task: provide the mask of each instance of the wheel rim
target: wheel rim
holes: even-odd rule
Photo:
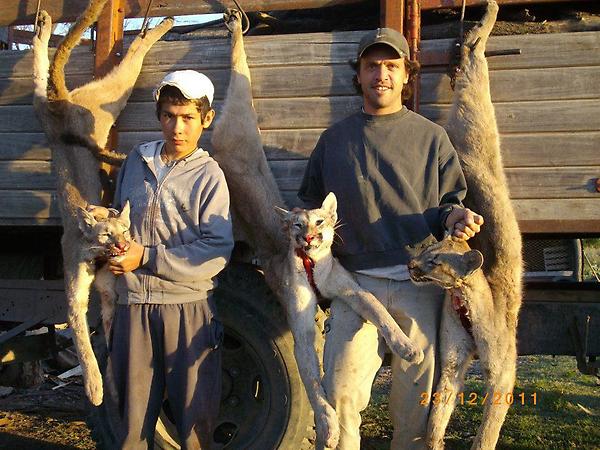
[[[213,442],[225,448],[277,448],[289,419],[289,385],[283,361],[278,348],[272,340],[263,338],[258,341],[262,348],[257,348],[254,340],[244,333],[244,337],[232,328],[225,326],[224,340],[222,347],[222,392],[220,412],[213,435]],[[179,449],[176,428],[169,413],[168,405],[164,405],[156,429],[157,437],[162,440],[161,444],[165,448]],[[273,402],[280,403],[279,408],[273,409]],[[285,413],[281,414],[281,403],[285,406]],[[270,348],[264,348],[266,343],[270,343]]]

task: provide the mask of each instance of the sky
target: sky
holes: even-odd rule
[[[195,15],[175,16],[175,26],[197,24],[206,22],[218,19],[222,17],[222,14],[203,14],[201,15]],[[125,30],[140,29],[143,22],[143,18],[130,18],[125,19],[124,28]],[[65,23],[58,23],[53,33],[55,34],[65,35],[71,24]],[[158,24],[164,17],[151,17],[149,26],[152,27]],[[17,50],[25,50],[30,48],[30,45],[18,44],[13,44]],[[33,25],[18,27],[27,30],[33,30]],[[84,33],[84,37],[89,37],[89,30]]]

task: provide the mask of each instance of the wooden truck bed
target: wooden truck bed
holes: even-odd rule
[[[523,233],[600,233],[600,194],[595,185],[600,175],[600,32],[491,37],[489,50],[521,49],[521,55],[489,57],[493,98],[496,108],[510,190]],[[347,61],[353,57],[361,32],[342,32],[255,37],[245,38],[253,80],[253,90],[268,159],[285,198],[292,204],[308,157],[321,131],[357,108],[361,101],[352,90],[352,71]],[[0,225],[59,225],[50,153],[32,107],[31,56],[29,52],[0,51]],[[152,88],[168,70],[191,68],[206,72],[215,82],[217,115],[226,90],[228,75],[229,45],[225,39],[208,39],[200,41],[160,42],[148,54],[140,77],[128,105],[118,121],[119,148],[125,152],[137,142],[160,137],[151,96]],[[422,59],[421,113],[442,124],[448,110],[451,94],[445,65],[451,40],[422,41]],[[69,86],[74,86],[91,78],[93,58],[88,48],[77,48],[68,67]],[[207,132],[203,143],[209,148]]]

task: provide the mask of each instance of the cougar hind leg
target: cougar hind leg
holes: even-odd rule
[[[63,250],[65,270],[65,283],[68,306],[68,320],[73,332],[73,338],[83,373],[85,393],[93,405],[97,406],[101,404],[103,399],[103,385],[102,378],[91,343],[87,318],[89,296],[94,277],[94,267],[90,263],[79,261],[74,250],[66,248],[63,244]]]
[[[294,352],[301,378],[305,387],[310,402],[314,412],[317,440],[316,448],[336,448],[339,437],[339,425],[337,415],[335,411],[328,402],[321,383],[321,373],[315,345],[316,338],[315,315],[317,306],[316,297],[309,287],[299,286],[287,296],[286,308],[287,316],[294,340]]]
[[[456,403],[457,397],[462,389],[466,372],[473,357],[474,346],[472,339],[467,333],[459,321],[449,302],[446,298],[440,331],[441,375],[435,390],[436,400],[432,399],[432,407],[428,422],[427,441],[428,448],[432,450],[443,450],[445,432]]]
[[[472,450],[482,450],[495,448],[499,437],[500,431],[511,403],[506,397],[512,395],[516,376],[516,363],[517,355],[515,338],[510,342],[498,340],[497,336],[490,337],[488,348],[484,351],[479,352],[480,360],[486,386],[486,394],[488,398],[484,409],[481,423],[472,446]],[[498,394],[502,397],[497,398]]]

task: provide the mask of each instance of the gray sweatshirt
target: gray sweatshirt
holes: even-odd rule
[[[322,134],[310,158],[298,196],[310,207],[319,207],[327,193],[334,192],[338,200],[338,215],[341,225],[336,231],[340,238],[335,240],[333,251],[345,268],[352,271],[405,264],[410,260],[404,246],[419,243],[430,234],[440,237],[443,223],[454,204],[460,204],[466,193],[466,184],[458,158],[444,129],[423,117],[404,108],[400,111],[389,115],[373,116],[359,112],[335,124]]]
[[[233,248],[233,239],[229,205],[229,194],[223,173],[216,162],[204,151],[199,149],[189,156],[175,163],[165,175],[161,182],[157,181],[154,157],[157,147],[164,145],[162,140],[142,144],[133,150],[126,159],[120,171],[115,196],[115,207],[119,208],[129,199],[132,237],[145,248],[141,267],[117,278],[118,304],[154,303],[165,304],[193,302],[207,298],[215,283],[212,279],[225,267]]]

